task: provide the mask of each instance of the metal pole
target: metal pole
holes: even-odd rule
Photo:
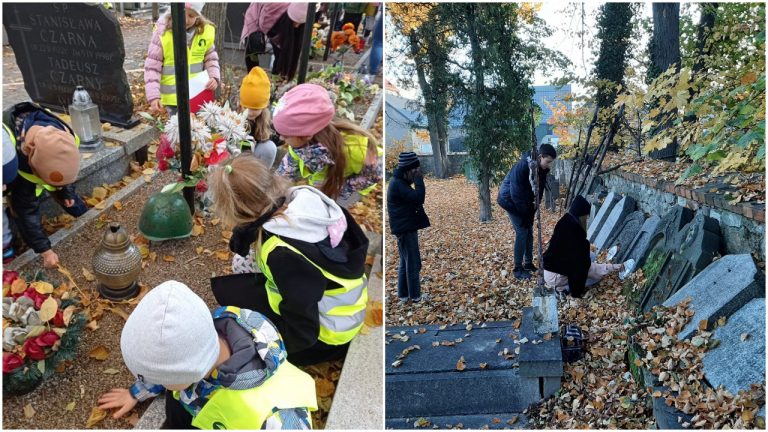
[[[530,112],[531,116],[532,138],[532,155],[534,166],[530,169],[533,170],[533,174],[535,186],[534,187],[534,206],[537,219],[538,235],[538,243],[537,254],[539,267],[537,273],[537,284],[542,294],[544,294],[543,262],[542,251],[541,213],[540,208],[539,193],[541,186],[539,176],[539,154],[535,130],[535,113],[532,101]]]
[[[152,16],[153,22],[156,22],[159,18],[159,4],[155,2],[153,2],[152,5]]]
[[[323,61],[327,61],[329,54],[331,46],[332,36],[338,17],[338,12],[340,3],[333,3],[331,15],[330,28],[329,26],[328,34],[326,42],[326,45],[323,57]]]
[[[305,83],[307,71],[308,66],[309,52],[311,48],[311,38],[314,21],[315,9],[315,3],[309,2],[307,8],[307,12],[303,38],[301,55],[297,83],[300,84]]]
[[[185,180],[191,174],[190,167],[192,158],[190,121],[188,65],[185,20],[185,3],[171,3],[172,25],[174,56],[178,122],[181,153],[182,174]],[[194,214],[194,188],[185,187],[183,193],[192,214]]]

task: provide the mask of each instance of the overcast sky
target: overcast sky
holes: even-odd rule
[[[580,47],[580,40],[572,35],[582,28],[580,7],[575,8],[567,3],[558,1],[544,1],[539,16],[545,20],[554,31],[552,36],[544,40],[544,44],[549,48],[559,50],[571,60],[576,75],[584,77],[590,72],[595,59],[590,46]],[[585,44],[596,35],[595,14],[601,2],[584,2],[585,27],[587,32],[584,36]],[[396,59],[396,61],[387,63],[387,77],[393,77],[397,75],[398,65],[404,59]],[[544,85],[549,84],[552,78],[547,78],[539,70],[534,77],[534,85]],[[403,90],[402,95],[408,98],[417,98],[419,94],[418,86],[410,90]],[[644,17],[651,17],[651,3],[645,3],[642,12]],[[647,36],[642,40],[637,42],[636,46],[646,47],[647,43]],[[583,92],[583,88],[576,84],[573,90],[577,93]],[[416,76],[412,76],[415,85]],[[392,79],[393,83],[397,83],[396,79]],[[387,43],[392,40],[388,38]]]

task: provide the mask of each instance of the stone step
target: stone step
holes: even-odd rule
[[[539,400],[542,393],[540,379],[521,377],[518,372],[515,351],[518,334],[511,322],[497,322],[473,327],[470,331],[463,325],[450,326],[442,330],[434,325],[420,327],[398,327],[388,328],[385,351],[386,395],[386,418],[393,418],[521,412],[531,404]],[[392,365],[404,349],[417,345],[421,349],[412,349],[398,368]],[[463,355],[465,368],[462,372],[456,369],[458,361]],[[454,346],[432,345],[444,341],[454,342]],[[508,361],[501,354],[505,349],[513,356]],[[409,336],[405,342],[392,336]]]
[[[437,416],[414,418],[386,418],[386,429],[433,429],[436,425],[438,429],[448,429],[452,428],[471,429],[475,430],[482,429],[523,429],[527,428],[527,419],[524,414],[516,413],[497,413],[497,414]],[[430,423],[428,426],[420,422],[422,419]]]
[[[353,339],[348,350],[326,422],[325,429],[338,430],[348,429],[367,430],[373,429],[378,430],[382,429],[384,424],[382,409],[384,405],[383,392],[383,370],[382,366],[384,358],[382,351],[381,342],[384,336],[383,326],[368,328],[368,334],[360,334]],[[382,264],[382,255],[376,255],[369,280],[369,299],[383,301],[383,282],[376,273],[381,272]]]

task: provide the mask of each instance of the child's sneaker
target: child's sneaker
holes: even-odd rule
[[[613,258],[615,257],[618,252],[618,245],[613,245],[608,251],[607,256],[606,258],[608,262],[612,262]]]
[[[624,270],[619,273],[619,276],[620,280],[623,280],[631,274],[635,269],[635,267],[636,263],[634,259],[630,259],[625,262],[624,263]]]
[[[399,297],[398,300],[400,304],[406,304],[409,299],[408,297]]]
[[[411,299],[414,303],[418,303],[422,301],[428,301],[429,299],[429,298],[428,294],[422,294],[421,296],[415,299]]]

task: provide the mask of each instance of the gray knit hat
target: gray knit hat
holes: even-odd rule
[[[165,385],[188,385],[198,382],[207,375],[214,366],[219,354],[220,347],[212,316],[206,304],[183,283],[171,280],[159,285],[146,294],[126,321],[121,337],[121,349],[126,366],[135,375],[147,383]]]

